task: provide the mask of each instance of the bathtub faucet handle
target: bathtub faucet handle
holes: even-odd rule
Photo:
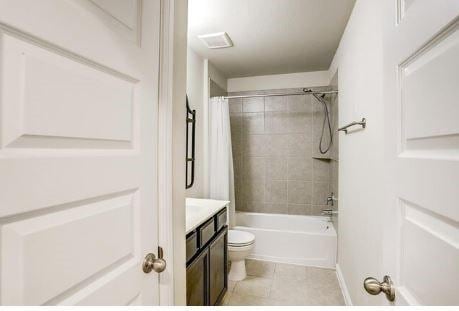
[[[335,214],[338,214],[338,211],[334,211],[333,209],[325,209],[323,210],[322,211],[322,215],[331,216]]]

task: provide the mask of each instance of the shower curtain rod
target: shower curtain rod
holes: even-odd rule
[[[314,91],[306,89],[305,88],[302,92],[288,93],[279,93],[263,94],[243,95],[228,96],[224,96],[225,99],[248,98],[255,97],[260,97],[281,96],[302,95],[312,94],[310,95],[334,94],[339,92],[337,90],[333,91],[324,91],[322,92],[318,91]]]

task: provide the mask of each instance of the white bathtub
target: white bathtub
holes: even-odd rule
[[[255,246],[252,253],[248,258],[263,260],[309,266],[329,268],[335,268],[337,247],[337,235],[332,223],[327,222],[327,217],[272,214],[237,212],[235,230],[241,230],[250,232],[255,235]]]

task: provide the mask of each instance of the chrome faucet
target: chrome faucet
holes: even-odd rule
[[[327,198],[326,204],[328,207],[329,203],[333,208],[334,204],[334,201],[338,200],[334,197],[334,193],[332,191],[331,193]]]

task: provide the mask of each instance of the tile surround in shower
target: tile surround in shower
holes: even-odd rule
[[[326,198],[333,186],[337,186],[337,181],[333,182],[335,175],[337,180],[337,172],[330,170],[338,165],[332,166],[331,160],[312,159],[317,155],[317,124],[322,120],[323,114],[310,95],[302,96],[283,96],[261,97],[238,99],[230,99],[230,113],[235,177],[236,209],[242,211],[291,214],[314,215],[326,207]],[[332,148],[329,154],[337,153],[337,148]],[[229,95],[241,95],[255,92],[245,92]],[[273,90],[282,92],[293,91],[299,91],[295,90]]]

